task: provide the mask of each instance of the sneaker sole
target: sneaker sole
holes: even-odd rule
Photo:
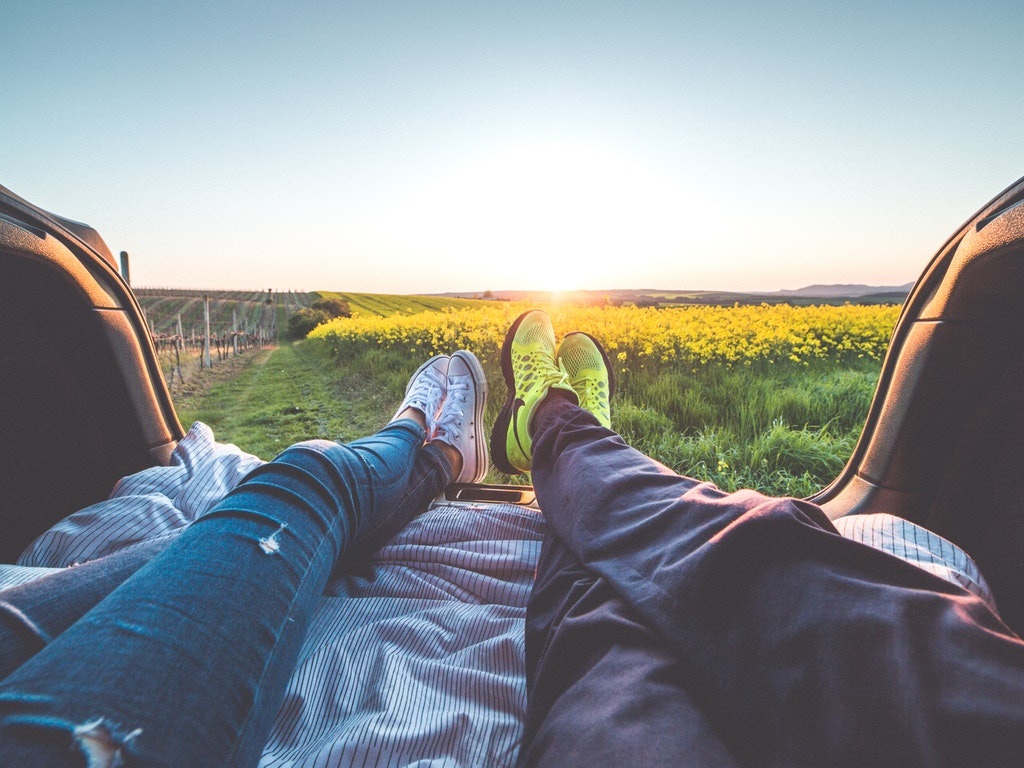
[[[485,372],[476,356],[459,350],[450,357],[458,357],[466,363],[470,370],[476,391],[473,419],[477,437],[474,441],[478,470],[476,475],[467,482],[480,483],[486,475],[489,468],[487,445],[483,438],[484,424],[484,413],[488,391],[488,387]]]
[[[525,317],[534,310],[531,310],[520,315],[514,322],[506,334],[501,351],[501,367],[508,395],[496,418],[491,437],[491,460],[497,469],[509,475],[523,474],[524,471],[512,465],[508,459],[507,446],[508,434],[514,411],[516,410],[515,381],[514,373],[512,369],[511,350],[514,336]]]

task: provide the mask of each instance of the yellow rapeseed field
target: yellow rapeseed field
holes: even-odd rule
[[[573,330],[586,330],[603,343],[615,367],[629,370],[643,368],[648,372],[713,363],[731,367],[748,366],[756,363],[804,365],[817,361],[845,363],[858,359],[881,359],[900,308],[896,306],[795,306],[762,304],[757,306],[663,308],[547,306],[558,336]],[[510,304],[399,316],[339,318],[315,329],[309,336],[343,358],[372,347],[400,350],[420,359],[461,348],[473,350],[484,362],[496,363],[502,340],[512,321],[529,306]]]
[[[711,481],[728,490],[746,487],[780,495],[809,496],[833,479],[852,451],[864,419],[892,329],[899,314],[899,306],[795,306],[766,305],[726,307],[702,306],[666,308],[547,306],[558,337],[576,329],[589,332],[603,343],[614,366],[618,385],[612,408],[612,426],[633,446],[683,474]],[[338,318],[313,330],[309,343],[358,373],[399,397],[413,368],[431,355],[467,348],[477,354],[487,371],[491,393],[504,393],[498,357],[507,328],[530,305],[512,303],[381,317]],[[501,396],[490,399],[485,423],[493,423]]]

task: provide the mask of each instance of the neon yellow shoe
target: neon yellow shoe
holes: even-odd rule
[[[614,392],[614,374],[606,354],[599,342],[588,334],[581,332],[572,332],[565,337],[558,349],[556,359],[560,368],[567,374],[569,382],[576,393],[581,407],[593,414],[601,425],[611,429],[610,400]]]
[[[493,463],[500,471],[510,474],[529,472],[532,464],[532,441],[529,431],[530,420],[537,406],[553,387],[573,392],[566,373],[556,364],[554,332],[548,314],[539,310],[531,310],[519,316],[506,334],[501,353],[502,370],[508,390],[508,397],[497,417],[491,436],[491,455]]]

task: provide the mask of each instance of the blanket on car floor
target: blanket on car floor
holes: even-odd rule
[[[314,617],[262,759],[260,766],[511,766],[515,764],[526,705],[524,637],[525,610],[544,533],[543,517],[534,509],[504,504],[464,504],[438,500],[368,561],[333,576]],[[197,422],[179,445],[169,467],[154,467],[121,480],[109,499],[73,514],[39,537],[14,565],[0,566],[0,589],[70,565],[103,556],[146,539],[174,535],[207,510],[261,460],[216,440],[210,428]],[[985,597],[988,589],[973,563],[962,551],[926,530],[886,514],[836,521],[841,533],[921,566]]]

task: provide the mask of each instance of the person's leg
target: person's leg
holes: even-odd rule
[[[661,639],[614,590],[610,582],[585,568],[550,531],[544,540],[526,618],[527,712],[518,765],[562,768],[641,764],[652,767],[689,765],[734,767],[738,764],[687,692],[680,664]]]
[[[0,595],[0,681],[78,620],[143,565],[165,549],[176,538],[176,534],[155,540],[143,542],[105,557],[84,563],[5,590]],[[445,450],[442,443],[429,443],[418,452],[407,484],[397,503],[368,523],[337,563],[336,570],[343,570],[373,554],[427,506],[454,478],[453,462],[461,464],[461,456],[456,452]]]
[[[423,420],[429,440],[418,454],[406,488],[395,508],[379,517],[376,525],[368,526],[350,546],[337,567],[342,569],[367,558],[382,547],[416,515],[423,511],[452,482],[466,483],[481,482],[488,470],[488,455],[483,433],[482,419],[487,397],[487,383],[480,361],[470,351],[460,350],[449,357],[434,358],[421,366],[422,370],[441,358],[448,362],[442,366],[445,396],[434,414]],[[429,372],[433,377],[439,370],[436,363]]]
[[[81,619],[0,684],[0,761],[4,764],[85,764],[83,755],[127,754],[129,763],[179,765],[249,765],[257,759],[316,601],[340,552],[385,510],[394,504],[405,485],[425,431],[416,423],[404,420],[393,423],[376,435],[346,446],[320,442],[295,445],[253,473],[209,513],[184,531],[167,550],[152,560]]]
[[[0,681],[7,676],[80,618],[142,566],[169,546],[177,535],[171,535],[137,544],[116,553],[46,575],[33,581],[11,587],[0,592]]]
[[[361,561],[365,561],[395,536],[408,522],[428,508],[429,504],[452,482],[455,474],[452,463],[458,463],[461,458],[443,449],[440,443],[429,442],[418,452],[407,484],[399,500],[393,509],[378,517],[347,549],[336,565],[335,571],[345,571]]]
[[[462,351],[450,377],[445,375],[449,358],[438,354],[415,373],[393,423],[376,435],[342,446],[322,441],[302,443],[253,473],[206,517],[187,529],[166,554],[146,567],[0,686],[0,754],[13,763],[95,765],[126,759],[132,764],[201,765],[245,765],[255,762],[294,661],[312,607],[336,558],[351,543],[363,548],[376,546],[422,509],[456,473],[483,476],[487,456],[474,446],[486,392],[480,376],[469,376],[475,357]],[[104,573],[110,581],[134,564],[126,559]],[[82,722],[75,715],[86,710],[102,714]],[[428,427],[435,440],[418,450]],[[458,395],[447,400],[443,393],[450,385]],[[122,626],[105,633],[110,621]],[[278,568],[245,567],[280,563]]]
[[[478,360],[470,353],[462,349],[451,357],[452,364],[444,365],[445,355],[430,359],[410,380],[408,395],[423,372],[445,393],[434,419],[421,418],[424,429],[430,420],[434,439],[418,452],[407,484],[397,503],[368,522],[347,548],[335,569],[342,570],[374,554],[457,477],[460,482],[477,482],[487,473],[487,451],[479,430],[486,401],[486,380]],[[0,595],[0,681],[69,627],[149,560],[168,546],[175,536],[140,543],[114,554],[5,590]],[[417,396],[412,393],[398,414],[417,419]]]
[[[615,591],[613,583],[587,568],[549,528],[541,552],[526,619],[527,714],[519,758],[521,766],[585,766],[635,763],[640,755],[645,765],[736,766],[736,762],[687,690],[683,669],[664,642]],[[530,458],[530,445],[512,433],[528,431],[532,415],[543,404],[546,386],[557,383],[554,397],[583,405],[610,426],[609,400],[615,387],[606,356],[592,337],[578,333],[567,336],[556,352],[550,324],[542,313],[528,313],[517,320],[503,346],[503,368],[511,392],[494,431],[492,449],[504,457],[497,463],[524,470]],[[519,387],[518,367],[529,365],[531,386]]]
[[[688,690],[740,761],[764,764],[1010,764],[1024,757],[1024,647],[981,600],[922,570],[838,535],[820,508],[802,501],[768,498],[750,491],[728,495],[711,485],[678,476],[632,448],[577,405],[553,397],[538,408],[533,437],[533,479],[539,503],[552,530],[590,571],[606,580],[678,658]]]
[[[510,417],[494,444],[506,443],[509,457],[526,457],[542,511],[554,534],[589,572],[606,582],[675,657],[686,691],[740,762],[770,765],[892,764],[1019,764],[1024,748],[1024,644],[1007,629],[981,600],[914,566],[838,535],[821,509],[803,501],[769,498],[750,491],[731,494],[676,474],[631,447],[568,394],[522,386],[514,369],[507,409],[524,400],[533,417],[519,425],[513,441]],[[550,359],[554,331],[542,345],[528,338],[530,379],[556,381],[567,366]],[[594,353],[578,371],[580,378],[601,377],[602,356]],[[516,369],[515,356],[506,356],[515,327],[503,348],[503,366]],[[599,389],[573,387],[581,401]],[[557,734],[568,744],[574,733]]]

